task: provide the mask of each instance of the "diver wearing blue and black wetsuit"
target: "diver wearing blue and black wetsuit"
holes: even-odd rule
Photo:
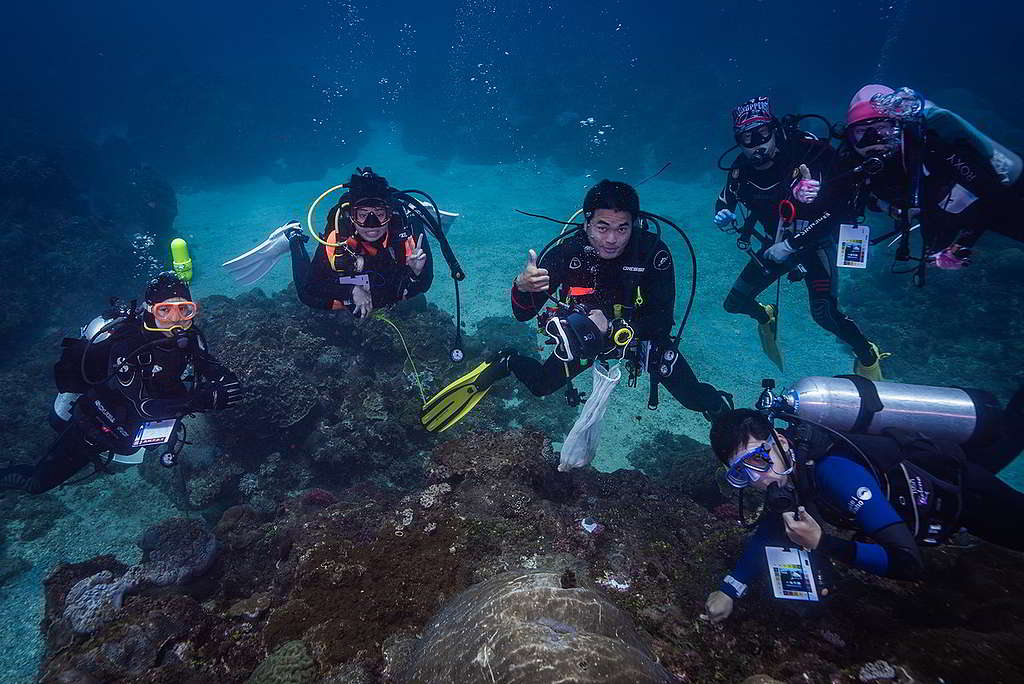
[[[706,603],[708,618],[716,622],[731,614],[733,600],[746,594],[751,583],[767,574],[766,547],[808,548],[813,568],[816,558],[838,561],[867,572],[897,579],[917,579],[923,571],[919,545],[937,545],[961,528],[989,542],[1017,550],[1024,550],[1024,495],[995,476],[1021,452],[1020,429],[1024,415],[1024,387],[1006,407],[998,439],[984,446],[963,448],[908,433],[907,442],[891,436],[850,436],[872,463],[871,470],[851,446],[814,429],[808,431],[788,430],[775,440],[767,417],[748,408],[731,411],[717,419],[711,429],[711,447],[728,468],[727,480],[735,487],[751,486],[767,491],[770,501],[738,561]],[[770,511],[773,490],[794,492],[800,513]],[[824,533],[816,520],[825,520],[838,528],[857,532],[857,539],[847,539]],[[795,471],[792,451],[806,449],[806,460],[796,459]],[[884,488],[875,473],[885,481]]]
[[[870,573],[901,579],[915,579],[921,572],[921,557],[913,536],[901,517],[885,497],[879,484],[869,470],[845,453],[837,451],[815,463],[816,493],[830,507],[850,511],[857,530],[871,538],[873,542],[854,541],[823,534],[816,552]],[[753,536],[749,539],[739,560],[722,582],[720,590],[734,598],[742,596],[753,581],[762,575],[766,546],[791,546],[781,515],[765,515],[760,521]],[[813,502],[806,502],[808,508],[816,508]]]

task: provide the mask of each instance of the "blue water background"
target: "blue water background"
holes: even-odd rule
[[[1024,93],[1018,83],[1020,6],[1002,2],[667,2],[184,2],[31,2],[8,7],[0,31],[0,96],[7,116],[29,118],[82,180],[91,172],[82,141],[118,149],[158,170],[178,192],[176,230],[194,245],[197,296],[241,293],[217,265],[257,244],[272,228],[304,212],[318,192],[347,178],[356,165],[372,165],[399,186],[426,188],[447,208],[463,213],[449,236],[468,273],[463,299],[470,332],[484,315],[507,315],[507,285],[529,247],[539,248],[551,237],[551,225],[515,215],[513,207],[561,216],[572,214],[587,187],[604,176],[636,182],[672,162],[666,173],[640,188],[644,207],[673,218],[688,229],[699,254],[698,302],[682,349],[699,375],[750,405],[762,376],[775,375],[782,384],[805,375],[850,372],[852,357],[809,319],[804,286],[783,286],[787,372],[779,375],[760,354],[750,319],[722,312],[721,302],[745,258],[709,222],[722,177],[714,161],[730,145],[729,108],[752,95],[771,94],[777,113],[809,111],[840,119],[853,92],[867,81],[913,86],[1018,151],[1024,148]],[[0,681],[32,681],[40,654],[41,581],[55,564],[110,552],[131,563],[138,558],[133,539],[147,525],[175,512],[169,503],[130,472],[57,495],[73,512],[36,543],[9,542],[9,552],[32,560],[34,568],[1,588],[0,644]],[[896,348],[892,366],[906,382],[983,386],[1008,399],[1020,367],[1020,354],[976,361],[1002,330],[973,326],[981,310],[999,306],[1001,293],[951,312],[945,304],[970,273],[936,275],[927,293],[883,276],[889,259],[876,251],[869,274],[846,275],[842,293],[845,302],[869,292],[878,304],[857,321],[878,339],[903,324],[902,307],[934,308],[934,336],[947,338],[941,351],[916,364],[914,348]],[[651,430],[666,429],[706,441],[706,422],[664,397],[658,414],[646,414],[644,391],[622,389],[612,404],[597,467],[629,467],[622,456]],[[441,264],[430,298],[450,308],[453,298]],[[268,290],[286,287],[291,274],[283,265],[259,285]],[[83,267],[80,281],[54,283],[57,288],[81,288],[96,272]],[[1011,242],[987,235],[985,250],[1015,249]],[[1024,468],[1015,465],[1003,476],[1021,487]],[[680,240],[668,238],[680,265],[687,263]],[[1006,319],[1020,327],[1021,311],[1006,311]],[[103,303],[89,301],[81,309],[91,312]],[[48,406],[28,407],[42,418]],[[880,297],[879,282],[893,288]]]

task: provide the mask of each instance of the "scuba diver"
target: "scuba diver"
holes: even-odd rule
[[[738,408],[723,415],[711,426],[710,441],[714,453],[726,468],[726,480],[741,494],[747,486],[766,492],[764,506],[739,560],[705,604],[704,618],[716,623],[731,615],[735,599],[742,597],[754,581],[767,577],[775,598],[808,605],[828,595],[830,562],[836,560],[868,573],[910,581],[922,575],[921,547],[938,546],[963,529],[981,539],[1010,549],[1024,550],[1024,495],[995,476],[1021,452],[1021,426],[1024,422],[1024,385],[1003,411],[993,396],[984,391],[871,382],[855,376],[805,378],[782,396],[773,395],[773,383],[767,380],[756,410]],[[841,530],[856,531],[853,540],[822,532],[822,519]],[[777,432],[772,423],[777,418],[789,422],[791,427]]]
[[[281,257],[290,252],[292,259],[293,278],[300,301],[313,309],[348,310],[360,319],[369,316],[371,312],[426,292],[430,288],[433,277],[432,255],[424,234],[430,233],[436,238],[451,269],[458,294],[458,282],[464,275],[445,237],[444,228],[459,215],[440,210],[429,196],[417,190],[400,191],[390,186],[387,179],[367,168],[357,169],[348,182],[326,190],[310,207],[308,217],[309,232],[319,245],[311,261],[305,246],[308,239],[298,221],[292,221],[274,230],[266,241],[250,251],[223,264],[241,284],[252,284],[268,273]],[[326,195],[341,188],[347,189],[328,214],[323,234],[316,234],[312,227],[313,209]],[[413,194],[422,195],[425,201],[414,198]]]
[[[842,221],[855,215],[842,188],[829,183],[836,156],[829,143],[797,128],[799,118],[787,117],[785,126],[773,115],[768,97],[756,97],[732,109],[734,138],[741,151],[727,171],[726,183],[715,204],[714,224],[724,231],[738,233],[737,246],[751,257],[739,275],[722,305],[728,313],[745,314],[756,320],[763,352],[782,370],[783,360],[778,344],[778,304],[761,304],[755,297],[788,272],[791,280],[803,279],[807,289],[811,315],[816,323],[853,349],[855,356],[854,372],[874,380],[882,380],[881,359],[889,355],[880,353],[877,345],[866,338],[855,323],[840,310],[837,297],[839,286],[835,257],[837,232]],[[737,204],[743,204],[749,213],[740,227],[735,212]],[[756,237],[761,244],[760,250],[750,246],[751,237]],[[756,231],[758,221],[765,233]]]
[[[925,266],[930,264],[945,270],[956,270],[970,264],[972,248],[987,228],[1022,242],[1024,236],[1019,217],[1024,209],[1024,186],[1021,157],[986,135],[952,111],[938,107],[909,88],[894,89],[876,83],[862,87],[851,100],[839,153],[842,161],[857,179],[858,207],[887,212],[898,221],[895,231],[871,241],[871,245],[895,235],[901,243],[896,260],[910,261],[908,237],[913,219],[919,216],[923,237],[922,253],[917,268],[911,269],[919,286],[924,284]]]
[[[568,384],[567,395],[570,405],[577,405],[583,397],[572,387],[571,380],[595,362],[622,359],[629,365],[631,387],[644,369],[651,372],[650,408],[657,407],[657,387],[660,382],[683,406],[711,417],[728,409],[727,395],[697,378],[677,347],[693,303],[694,287],[677,334],[672,336],[675,283],[672,255],[660,238],[660,223],[672,223],[662,217],[641,211],[636,190],[625,183],[602,180],[587,192],[581,210],[585,223],[557,222],[572,229],[562,233],[542,250],[540,257],[531,249],[523,270],[515,277],[510,296],[512,312],[520,322],[535,318],[555,349],[544,363],[505,349],[438,393],[423,406],[421,421],[428,431],[442,431],[454,425],[479,402],[495,382],[513,374],[537,396],[545,396]],[[693,280],[695,285],[696,265],[694,256]],[[554,305],[544,310],[549,299]]]
[[[54,368],[58,393],[49,422],[60,435],[36,465],[13,465],[0,469],[0,488],[21,489],[36,495],[60,486],[91,461],[97,464],[96,473],[112,460],[135,464],[141,461],[117,458],[134,455],[143,448],[163,445],[162,464],[172,466],[185,441],[180,418],[188,414],[230,408],[242,402],[242,390],[235,374],[210,356],[204,336],[195,324],[200,306],[192,299],[188,285],[172,272],[161,273],[147,285],[143,307],[117,305],[84,327],[81,338],[64,340],[62,356]],[[187,383],[181,378],[190,367],[196,376]],[[113,455],[108,459],[99,458],[105,451]]]

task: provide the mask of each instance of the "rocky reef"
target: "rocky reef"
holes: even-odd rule
[[[46,582],[46,660],[41,671],[42,682],[371,682],[738,681],[761,672],[761,682],[956,681],[1015,681],[1024,664],[1020,649],[1024,600],[1014,588],[1024,579],[1020,556],[988,545],[928,551],[928,582],[900,583],[841,569],[833,600],[816,614],[790,614],[760,598],[745,599],[728,622],[713,627],[697,619],[705,599],[741,546],[744,531],[681,493],[664,488],[638,471],[557,473],[557,457],[543,432],[524,430],[478,432],[437,444],[421,456],[422,483],[406,490],[360,481],[333,493],[322,490],[299,492],[268,513],[244,504],[227,509],[210,531],[219,549],[210,569],[169,587],[139,586],[107,614],[110,619],[86,635],[67,628],[66,604],[83,579],[125,576],[129,569],[109,556],[58,568]],[[602,523],[590,532],[580,524],[585,516]],[[156,532],[142,536],[149,545],[168,536]]]

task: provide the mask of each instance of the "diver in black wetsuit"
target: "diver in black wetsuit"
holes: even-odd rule
[[[403,203],[394,197],[387,180],[368,169],[350,178],[347,192],[329,212],[322,240],[311,261],[304,244],[307,239],[298,225],[286,232],[292,257],[293,277],[300,300],[308,306],[321,309],[350,309],[356,316],[366,317],[376,308],[382,308],[426,292],[432,284],[433,268],[429,243],[424,239],[427,229],[421,217],[405,209]]]
[[[775,342],[777,312],[773,305],[759,303],[755,297],[786,273],[802,266],[813,321],[851,347],[856,357],[854,372],[874,380],[882,380],[878,347],[867,339],[855,323],[840,310],[837,299],[839,284],[835,259],[837,231],[841,222],[854,216],[845,186],[828,182],[834,171],[835,153],[829,144],[794,128],[783,128],[771,112],[768,98],[760,96],[733,109],[734,134],[741,150],[728,173],[726,184],[716,202],[714,222],[722,229],[737,220],[734,211],[739,202],[746,207],[750,215],[740,230],[739,245],[746,246],[752,257],[735,281],[723,304],[726,311],[748,315],[757,321],[764,350],[781,369],[782,359]],[[769,241],[759,250],[749,250],[750,236],[757,236],[755,223],[760,223]]]
[[[877,163],[869,172],[857,173],[860,206],[897,215],[903,211],[919,217],[925,241],[926,262],[946,270],[957,270],[969,264],[973,247],[987,229],[1024,242],[1024,171],[1024,163],[1018,154],[990,138],[955,113],[937,106],[908,88],[897,90],[875,83],[860,88],[849,105],[844,143],[839,150],[843,162],[850,170],[862,167],[867,159]]]
[[[195,322],[199,309],[186,284],[172,273],[165,273],[152,280],[145,293],[145,308],[139,311],[124,311],[105,315],[88,327],[89,338],[65,339],[63,356],[54,368],[59,393],[50,422],[60,435],[36,465],[15,465],[0,469],[0,487],[39,494],[62,484],[105,451],[126,456],[139,451],[139,432],[149,424],[176,419],[188,414],[232,407],[243,399],[237,376],[210,356],[204,339]],[[190,387],[181,380],[189,366],[197,375]],[[178,438],[174,429],[167,436],[171,442]]]
[[[800,583],[790,582],[789,590],[808,593],[811,581],[821,582],[827,562],[834,560],[876,575],[909,580],[920,578],[923,567],[919,546],[938,546],[962,528],[989,542],[1016,550],[1024,550],[1024,495],[995,476],[1021,453],[1021,427],[1024,423],[1024,386],[1011,401],[990,440],[961,447],[950,441],[932,440],[920,433],[890,429],[882,436],[844,434],[852,443],[806,423],[777,434],[765,414],[745,408],[729,412],[714,422],[710,435],[712,449],[727,469],[727,482],[738,488],[750,486],[767,492],[765,509],[738,562],[706,601],[704,618],[716,623],[732,614],[734,599],[744,596],[752,583],[766,577],[771,585],[778,568],[770,570],[772,554],[788,553],[791,559],[800,547],[807,551],[807,565]],[[849,539],[824,533],[817,520],[825,520],[841,530],[853,530],[870,539]],[[776,581],[777,599],[793,598],[782,581],[782,596]],[[818,599],[825,597],[824,586],[817,586]],[[906,406],[914,399],[907,395]]]
[[[658,384],[663,384],[682,405],[710,417],[729,409],[725,394],[709,384],[700,382],[680,352],[672,335],[675,283],[672,256],[664,242],[646,228],[635,189],[625,183],[603,180],[588,191],[583,204],[584,225],[544,253],[538,264],[536,253],[531,249],[524,270],[515,278],[510,297],[513,314],[521,322],[539,318],[555,349],[544,363],[505,349],[428,401],[420,418],[429,431],[445,430],[463,417],[496,381],[513,374],[536,395],[544,396],[556,391],[598,360],[630,359],[632,378],[644,369],[652,373],[652,398]],[[551,292],[559,295],[558,306],[542,312]]]

